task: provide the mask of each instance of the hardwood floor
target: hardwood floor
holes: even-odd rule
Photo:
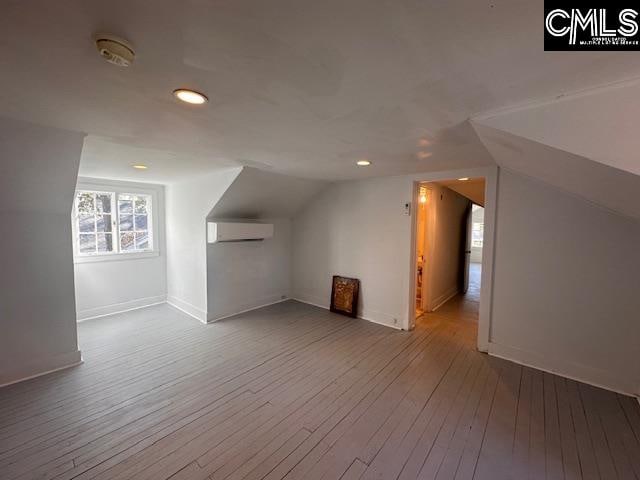
[[[295,302],[286,302],[206,326],[165,305],[79,324],[79,335],[85,363],[79,367],[0,389],[0,478],[7,479],[351,479],[551,479],[640,478],[640,409],[636,400],[486,356],[475,351],[477,303],[458,298],[418,322],[415,332],[401,332],[360,320],[354,320]]]

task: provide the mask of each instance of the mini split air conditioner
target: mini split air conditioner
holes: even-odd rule
[[[273,224],[249,223],[213,222],[208,222],[207,227],[207,231],[208,243],[251,241],[261,240],[273,237],[274,229]]]

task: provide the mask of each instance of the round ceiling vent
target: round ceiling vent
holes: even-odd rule
[[[95,37],[96,46],[101,56],[110,63],[122,67],[129,67],[135,58],[135,53],[132,46],[127,41],[112,35],[100,34]]]

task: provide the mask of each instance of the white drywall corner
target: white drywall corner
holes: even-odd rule
[[[222,170],[190,180],[168,185],[166,189],[166,235],[167,257],[167,299],[169,303],[202,321],[207,322],[207,238],[206,231],[208,214],[243,169],[239,167]]]
[[[640,376],[640,324],[637,320],[640,307],[637,276],[640,269],[640,222],[611,212],[538,181],[501,169],[499,181],[499,199],[495,259],[493,315],[491,325],[490,352],[529,365],[624,393],[637,395]]]
[[[84,134],[46,127],[0,118],[0,222],[3,232],[0,236],[0,254],[2,258],[0,274],[0,290],[2,310],[2,334],[0,338],[0,385],[76,364],[81,360],[77,342],[71,227],[70,216]]]

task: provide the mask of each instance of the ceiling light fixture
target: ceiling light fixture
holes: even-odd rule
[[[467,181],[470,179],[467,177],[461,177],[463,178],[458,178],[458,181]]]
[[[205,95],[196,91],[187,89],[178,89],[173,92],[175,97],[182,101],[190,104],[199,105],[206,103],[208,99]]]
[[[140,170],[145,170],[149,168],[145,165],[141,164],[134,164],[136,165],[132,165],[132,168]]]
[[[359,160],[355,163],[359,166],[370,166],[371,164],[372,163],[368,160],[362,159],[364,160]]]

